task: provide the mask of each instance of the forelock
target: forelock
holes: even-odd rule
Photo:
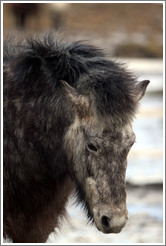
[[[16,68],[14,67],[15,71],[19,70],[18,79],[17,77],[17,73],[15,73],[15,80],[19,81],[22,77],[22,85],[24,86],[32,84],[32,89],[35,82],[37,88],[37,82],[41,87],[41,84],[50,83],[55,87],[53,88],[59,87],[60,79],[66,80],[69,84],[77,89],[80,94],[88,96],[89,92],[93,95],[95,107],[98,115],[109,118],[114,123],[124,125],[131,121],[135,114],[137,107],[137,103],[135,99],[136,81],[135,77],[121,64],[106,57],[103,51],[91,45],[87,44],[87,42],[73,42],[69,43],[64,41],[53,34],[49,33],[37,38],[32,38],[20,44],[12,50],[8,48],[5,49],[6,59],[10,59],[10,57],[17,53],[18,58]],[[37,65],[39,72],[35,70]],[[5,46],[12,47],[9,44]]]

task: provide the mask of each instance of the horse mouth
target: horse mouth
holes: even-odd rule
[[[123,229],[126,224],[127,220],[127,217],[125,216],[120,216],[122,217],[116,216],[109,217],[105,215],[104,215],[102,216],[98,219],[94,218],[95,224],[98,230],[106,234],[113,233],[120,233],[122,229]]]

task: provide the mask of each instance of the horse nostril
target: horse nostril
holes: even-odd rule
[[[105,229],[109,229],[110,227],[110,218],[104,215],[104,216],[101,217],[101,221],[102,225]]]
[[[99,227],[102,232],[107,233],[119,233],[125,225],[126,223],[126,216],[124,215],[125,216],[121,216],[114,214],[116,215],[111,215],[110,213],[110,216],[106,215],[103,215],[101,216],[99,221],[100,221]]]

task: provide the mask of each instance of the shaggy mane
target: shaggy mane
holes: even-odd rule
[[[50,33],[34,38],[29,38],[20,43],[13,44],[9,41],[4,43],[4,66],[9,66],[13,73],[9,73],[14,75],[14,86],[16,89],[21,87],[31,91],[41,87],[43,88],[49,84],[55,90],[60,87],[60,80],[64,80],[77,89],[79,93],[86,95],[90,92],[94,95],[96,106],[100,115],[110,116],[118,124],[126,124],[132,119],[136,111],[137,105],[134,99],[134,95],[136,95],[136,78],[120,64],[107,58],[102,50],[80,41],[71,43],[68,43],[58,39],[56,35]]]

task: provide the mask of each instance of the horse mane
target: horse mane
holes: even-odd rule
[[[94,96],[96,107],[100,115],[110,116],[119,124],[127,124],[133,117],[137,108],[137,103],[134,98],[136,94],[136,78],[121,64],[106,57],[104,51],[88,44],[84,41],[71,42],[71,43],[61,40],[59,38],[56,34],[48,33],[41,36],[28,38],[22,42],[18,43],[5,42],[4,47],[4,66],[10,66],[10,77],[14,73],[15,88],[27,88],[32,91],[41,87],[43,88],[48,85],[57,90],[61,87],[60,80],[64,80],[77,89],[80,94],[87,95],[91,92]]]

